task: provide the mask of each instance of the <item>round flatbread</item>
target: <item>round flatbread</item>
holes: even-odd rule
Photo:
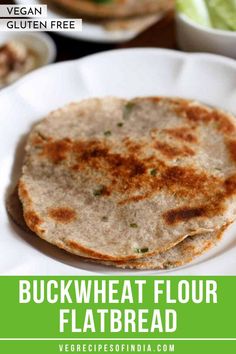
[[[187,100],[152,97],[144,97],[128,101],[116,98],[92,99],[69,105],[52,113],[40,123],[34,127],[27,142],[25,163],[19,185],[19,194],[23,207],[25,220],[30,229],[47,241],[76,254],[87,253],[89,257],[115,261],[120,260],[129,260],[164,252],[189,236],[215,230],[234,220],[236,215],[236,149],[236,131],[235,118],[225,113]]]
[[[172,0],[107,0],[102,1],[96,0],[52,0],[48,2],[50,2],[59,6],[74,13],[74,15],[91,17],[96,18],[117,18],[134,16],[143,15],[165,11],[173,8],[174,1]]]

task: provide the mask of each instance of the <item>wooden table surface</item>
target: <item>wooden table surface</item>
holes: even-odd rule
[[[127,42],[116,44],[105,44],[76,40],[61,36],[61,35],[49,33],[49,34],[54,40],[56,44],[58,53],[56,61],[60,61],[73,59],[80,58],[87,55],[107,50],[119,48],[144,47],[152,47],[171,48],[176,49],[174,15],[173,13],[168,13],[163,19],[154,25],[143,32],[133,40]],[[8,0],[9,1],[0,0],[0,4],[6,4],[14,3],[14,1]]]

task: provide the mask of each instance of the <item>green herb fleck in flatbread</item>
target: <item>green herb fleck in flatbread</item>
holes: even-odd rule
[[[110,130],[106,131],[105,130],[104,135],[107,137],[112,135],[110,134],[112,134]]]
[[[150,170],[150,175],[152,176],[156,176],[157,174],[157,170],[158,169],[154,168]]]
[[[144,253],[148,252],[149,249],[147,248],[138,248],[134,251],[136,251],[136,253]]]
[[[99,186],[95,189],[93,191],[93,195],[96,196],[101,196],[103,193],[105,187],[102,185],[100,186]]]
[[[131,101],[130,101],[124,106],[123,113],[123,119],[126,120],[128,119],[132,111],[135,106],[135,103]]]

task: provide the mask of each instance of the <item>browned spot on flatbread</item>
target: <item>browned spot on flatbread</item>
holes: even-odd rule
[[[197,143],[198,141],[197,137],[193,134],[192,130],[187,127],[178,127],[180,128],[164,129],[164,130],[167,134],[181,141],[184,141],[190,143]]]
[[[89,167],[96,170],[101,170],[109,173],[110,177],[117,180],[120,179],[124,180],[125,178],[129,183],[128,179],[134,177],[143,175],[146,171],[147,166],[145,165],[146,160],[144,161],[136,156],[136,153],[130,153],[126,154],[114,153],[103,141],[95,140],[90,141],[77,141],[73,143],[72,150],[75,156],[77,163],[72,166],[73,170],[83,170]],[[129,145],[129,149],[132,149],[131,145]]]
[[[18,189],[22,197],[26,198],[24,199],[29,199],[29,196],[26,188],[25,187],[24,183],[21,181],[20,180],[18,187]]]
[[[203,217],[207,218],[208,217],[213,217],[220,214],[224,212],[226,208],[225,201],[228,197],[236,194],[236,174],[224,180],[222,184],[222,189],[217,192],[219,193],[214,193],[214,188],[209,195],[208,203],[203,206],[186,207],[182,207],[174,209],[169,210],[163,214],[163,218],[168,225],[175,225],[180,222],[184,222],[194,218]]]
[[[59,223],[67,224],[75,220],[76,218],[76,213],[72,208],[66,207],[59,207],[57,208],[52,208],[48,210],[48,213],[49,217],[53,219]]]
[[[124,157],[119,154],[115,154],[113,155],[111,154],[107,159],[108,164],[108,168],[113,177],[115,178],[117,177],[121,179],[127,178],[137,177],[141,176],[145,173],[146,169],[145,163],[141,161],[134,156],[131,155],[127,157]]]
[[[235,194],[236,192],[236,175],[233,175],[231,176],[224,181],[225,195],[227,196],[231,196]]]
[[[187,168],[176,166],[170,167],[166,165],[162,162],[157,168],[159,175],[155,177],[150,176],[146,174],[142,177],[141,182],[138,178],[137,185],[139,180],[140,182],[139,187],[144,186],[144,192],[139,195],[129,196],[128,198],[124,198],[119,204],[125,204],[131,202],[137,202],[144,199],[149,198],[153,195],[158,193],[161,190],[165,189],[169,191],[174,195],[176,195],[187,198],[195,198],[197,194],[200,195],[211,198],[211,196],[214,196],[216,189],[220,189],[225,190],[225,186],[222,186],[223,182],[220,178],[214,176],[210,176],[206,173],[197,171],[193,168]],[[236,193],[236,187],[235,190]]]
[[[150,102],[158,104],[160,101],[161,103],[161,97],[157,96],[152,96],[154,97],[148,97],[146,98],[148,102],[149,100]]]
[[[22,198],[26,204],[27,203],[29,207],[32,203],[32,202],[28,192],[25,185],[23,181],[20,180],[18,186],[18,194],[21,200]]]
[[[162,178],[163,184],[167,187],[171,189],[171,191],[178,194],[178,191],[185,190],[189,193],[188,196],[195,195],[198,191],[205,195],[209,192],[212,193],[214,188],[218,187],[222,182],[221,178],[210,176],[206,173],[198,171],[195,169],[190,167],[188,168],[186,167],[174,166],[172,167],[168,167],[164,170],[162,174]]]
[[[206,109],[199,106],[191,105],[188,103],[181,102],[177,107],[176,111],[178,114],[182,114],[186,116],[188,120],[195,122],[200,122],[202,121],[207,123],[215,119],[212,113]]]
[[[228,147],[229,152],[232,160],[235,162],[236,162],[236,140],[229,140],[227,145]]]
[[[37,233],[41,233],[44,231],[39,228],[39,227],[42,223],[43,222],[37,214],[32,210],[29,210],[24,213],[24,217],[27,225],[31,230]]]
[[[102,142],[96,141],[78,141],[73,144],[72,150],[76,155],[78,160],[81,160],[85,162],[90,160],[94,158],[102,158],[108,154],[109,150],[107,146],[101,141]]]
[[[155,141],[154,146],[157,150],[158,150],[165,156],[170,159],[181,156],[193,156],[195,153],[192,149],[186,146],[183,146],[182,148],[174,146],[172,146],[166,143],[158,141]]]
[[[61,139],[63,140],[54,141],[50,141],[45,144],[44,144],[42,153],[41,154],[42,156],[46,156],[50,158],[55,164],[59,163],[65,159],[66,159],[68,153],[70,152],[71,148],[71,144],[70,139]]]
[[[132,140],[128,138],[124,138],[123,141],[125,147],[130,154],[134,154],[137,155],[138,153],[142,153],[142,149],[145,148],[146,144],[144,142],[140,141],[137,142]]]
[[[192,208],[186,207],[183,207],[179,208],[170,210],[163,214],[163,216],[165,220],[168,225],[173,225],[179,222],[180,221],[188,221],[188,220],[193,218],[205,216],[206,212],[205,208],[204,207]]]
[[[236,133],[235,125],[222,113],[220,112],[215,112],[215,120],[218,124],[218,127],[217,127],[219,131],[224,133],[227,134]]]
[[[230,118],[224,113],[217,110],[212,109],[201,106],[196,105],[192,105],[188,102],[180,100],[174,108],[174,111],[179,115],[185,116],[187,119],[195,123],[202,123],[200,122],[206,123],[215,122],[217,130],[221,132],[226,134],[230,134],[236,131],[235,125],[231,122]]]

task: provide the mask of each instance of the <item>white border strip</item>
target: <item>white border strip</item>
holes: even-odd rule
[[[0,341],[236,341],[236,338],[0,338]]]

